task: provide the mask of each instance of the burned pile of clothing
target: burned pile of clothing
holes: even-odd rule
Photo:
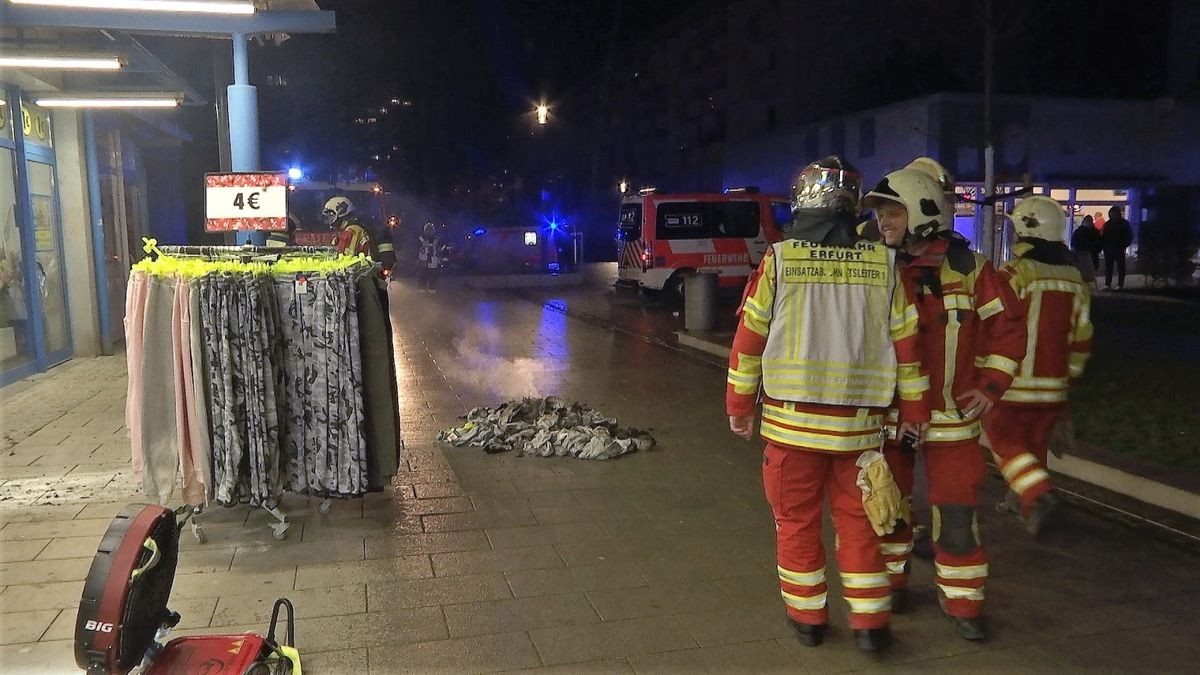
[[[568,456],[583,459],[607,459],[638,450],[647,451],[655,445],[655,440],[647,431],[618,426],[617,420],[577,402],[569,404],[556,396],[509,401],[495,408],[477,407],[469,411],[463,425],[440,433],[437,440],[457,446],[477,446],[489,453],[516,451],[519,455],[554,456]]]

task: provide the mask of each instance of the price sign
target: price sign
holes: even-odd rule
[[[258,173],[215,173],[205,175],[206,232],[223,232],[241,230],[285,231],[287,227],[287,178],[284,172]]]

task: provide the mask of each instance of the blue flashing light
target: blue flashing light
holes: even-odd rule
[[[541,215],[541,222],[544,228],[552,232],[556,232],[564,228],[568,225],[568,220],[556,213],[552,213]]]
[[[552,273],[556,273],[560,272],[561,268],[560,263],[556,262],[549,262],[548,265],[548,271]]]
[[[297,181],[304,179],[304,174],[303,170],[299,167],[292,166],[287,171],[287,175],[290,180]]]
[[[487,231],[486,228],[479,227],[472,231],[472,234],[477,237],[480,237],[485,235]]]

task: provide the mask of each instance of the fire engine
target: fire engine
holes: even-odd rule
[[[717,272],[720,286],[735,287],[744,284],[752,270],[756,268],[769,245],[783,238],[781,229],[791,219],[790,202],[786,196],[762,194],[755,187],[727,188],[723,193],[660,194],[656,188],[643,188],[637,195],[624,198],[621,203],[617,233],[618,257],[618,285],[666,292],[677,298],[682,297],[685,278],[697,272]]]

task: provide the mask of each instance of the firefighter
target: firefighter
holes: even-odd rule
[[[266,233],[265,246],[273,248],[277,248],[286,247],[292,244],[294,234],[298,227],[299,220],[295,214],[289,213],[285,231],[270,231]]]
[[[966,241],[949,230],[951,206],[942,185],[920,170],[908,168],[889,173],[863,201],[874,210],[887,246],[898,248],[902,280],[916,299],[922,339],[920,361],[929,371],[931,424],[922,449],[928,480],[928,496],[932,513],[932,533],[939,603],[963,639],[982,640],[987,636],[981,617],[988,566],[979,533],[977,504],[986,468],[979,443],[980,419],[1007,390],[1025,349],[1024,326],[1018,311],[1005,304],[1004,287],[991,263],[969,249]],[[890,575],[895,603],[901,611],[907,611],[909,561],[913,544],[911,522],[907,522],[884,538],[883,551]],[[885,453],[903,493],[911,499],[915,455],[895,421],[904,411],[891,411]]]
[[[1021,514],[1028,532],[1037,537],[1059,506],[1046,467],[1049,433],[1065,411],[1069,384],[1081,376],[1091,349],[1093,329],[1090,319],[1090,293],[1064,240],[1067,220],[1062,205],[1047,196],[1033,196],[1020,201],[1010,216],[1018,239],[1012,250],[1016,257],[1003,265],[999,272],[1025,310],[1028,336],[1027,349],[1012,384],[982,423],[1002,472],[1012,491],[1004,502]]]
[[[389,274],[395,263],[394,246],[389,239],[381,239],[377,242],[362,222],[354,215],[355,211],[353,203],[345,196],[335,196],[326,201],[322,211],[322,218],[326,225],[335,227],[338,231],[334,244],[338,253],[350,255],[363,254],[382,264],[385,276]]]
[[[436,293],[436,280],[440,273],[440,268],[446,254],[446,245],[433,223],[427,222],[424,227],[418,243],[419,289],[422,292]]]
[[[916,364],[916,311],[895,273],[894,253],[882,245],[858,241],[854,230],[860,194],[860,176],[851,165],[835,155],[809,165],[798,176],[792,188],[792,220],[785,233],[788,238],[767,250],[747,290],[731,352],[726,400],[731,432],[751,438],[757,397],[762,387],[763,478],[766,496],[776,521],[778,574],[786,612],[802,645],[819,646],[827,623],[825,553],[821,538],[823,501],[828,494],[837,540],[835,554],[858,648],[878,652],[890,645],[890,587],[877,537],[893,528],[902,501],[879,448],[885,410],[899,390],[903,430],[919,435],[929,414],[924,395],[929,383]]]

